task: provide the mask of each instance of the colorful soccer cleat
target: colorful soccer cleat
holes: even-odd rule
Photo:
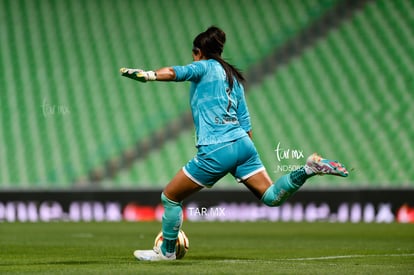
[[[326,175],[326,174],[344,177],[348,177],[349,173],[343,164],[342,164],[337,161],[325,159],[316,153],[315,153],[308,157],[306,164],[315,174],[320,175]]]

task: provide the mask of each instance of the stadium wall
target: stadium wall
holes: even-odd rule
[[[414,222],[414,190],[388,189],[368,190],[307,190],[299,192],[283,205],[277,208],[271,208],[261,204],[249,191],[224,190],[216,191],[205,190],[194,195],[183,204],[184,218],[189,221],[236,221],[309,222],[318,222],[322,221],[335,222],[371,223]],[[163,209],[160,203],[160,190],[137,191],[131,190],[121,191],[54,191],[0,192],[0,222],[101,222],[108,221],[117,222],[126,221],[137,222],[161,220]]]

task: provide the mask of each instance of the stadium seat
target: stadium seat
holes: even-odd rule
[[[123,155],[189,110],[188,83],[154,83],[140,84],[120,76],[118,70],[123,66],[153,69],[163,66],[184,64],[191,61],[191,42],[195,35],[213,23],[226,30],[228,40],[223,56],[246,72],[253,65],[259,63],[280,46],[321,17],[324,13],[337,4],[338,0],[321,0],[303,1],[241,0],[237,6],[230,0],[222,0],[220,6],[204,1],[195,2],[190,0],[165,1],[159,0],[141,2],[92,0],[46,1],[5,0],[0,2],[0,17],[5,22],[0,33],[0,64],[4,70],[0,77],[0,181],[2,189],[41,188],[65,189],[86,186],[99,188],[162,187],[195,152],[193,132],[187,129],[149,153],[148,157],[126,165],[116,174],[91,184],[90,177],[93,172],[107,174],[105,164],[120,161]],[[254,138],[262,158],[272,177],[281,176],[278,165],[298,165],[300,160],[291,159],[278,163],[274,151],[279,143],[286,148],[302,150],[307,153],[318,151],[322,154],[339,158],[355,170],[347,181],[326,177],[314,182],[312,186],[325,187],[331,184],[376,187],[381,186],[404,187],[410,185],[414,175],[408,165],[414,158],[411,154],[414,131],[410,121],[414,110],[412,97],[414,66],[412,19],[414,4],[410,1],[395,1],[379,0],[369,2],[341,25],[274,72],[270,72],[262,82],[249,87],[247,94],[255,134]],[[220,186],[224,188],[236,187],[231,179],[225,178]],[[161,16],[164,24],[157,24]]]

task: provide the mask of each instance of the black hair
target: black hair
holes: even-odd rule
[[[215,26],[211,26],[205,31],[196,36],[193,42],[193,51],[200,49],[205,57],[209,59],[214,59],[220,63],[224,70],[226,74],[227,80],[229,83],[230,90],[231,88],[232,90],[234,82],[235,77],[239,83],[245,80],[241,72],[234,66],[225,61],[221,56],[226,40],[226,35],[224,31],[219,28]]]

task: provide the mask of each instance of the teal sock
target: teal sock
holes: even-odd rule
[[[269,206],[279,206],[296,192],[300,188],[302,184],[295,184],[291,178],[291,174],[288,174],[281,177],[266,190],[261,199],[263,203]]]
[[[308,178],[313,176],[316,174],[308,174],[305,169],[305,167],[302,167],[298,169],[294,171],[293,171],[289,174],[291,182],[295,185],[299,186],[303,185]]]
[[[165,256],[168,253],[175,253],[175,247],[176,241],[182,222],[182,204],[179,202],[175,202],[169,199],[162,192],[161,196],[161,200],[164,207],[164,213],[162,217],[162,223],[163,241],[161,247],[162,252]]]
[[[169,240],[164,238],[163,241],[161,248],[162,251],[164,255],[170,254],[174,254],[175,253],[176,241],[177,240]]]

